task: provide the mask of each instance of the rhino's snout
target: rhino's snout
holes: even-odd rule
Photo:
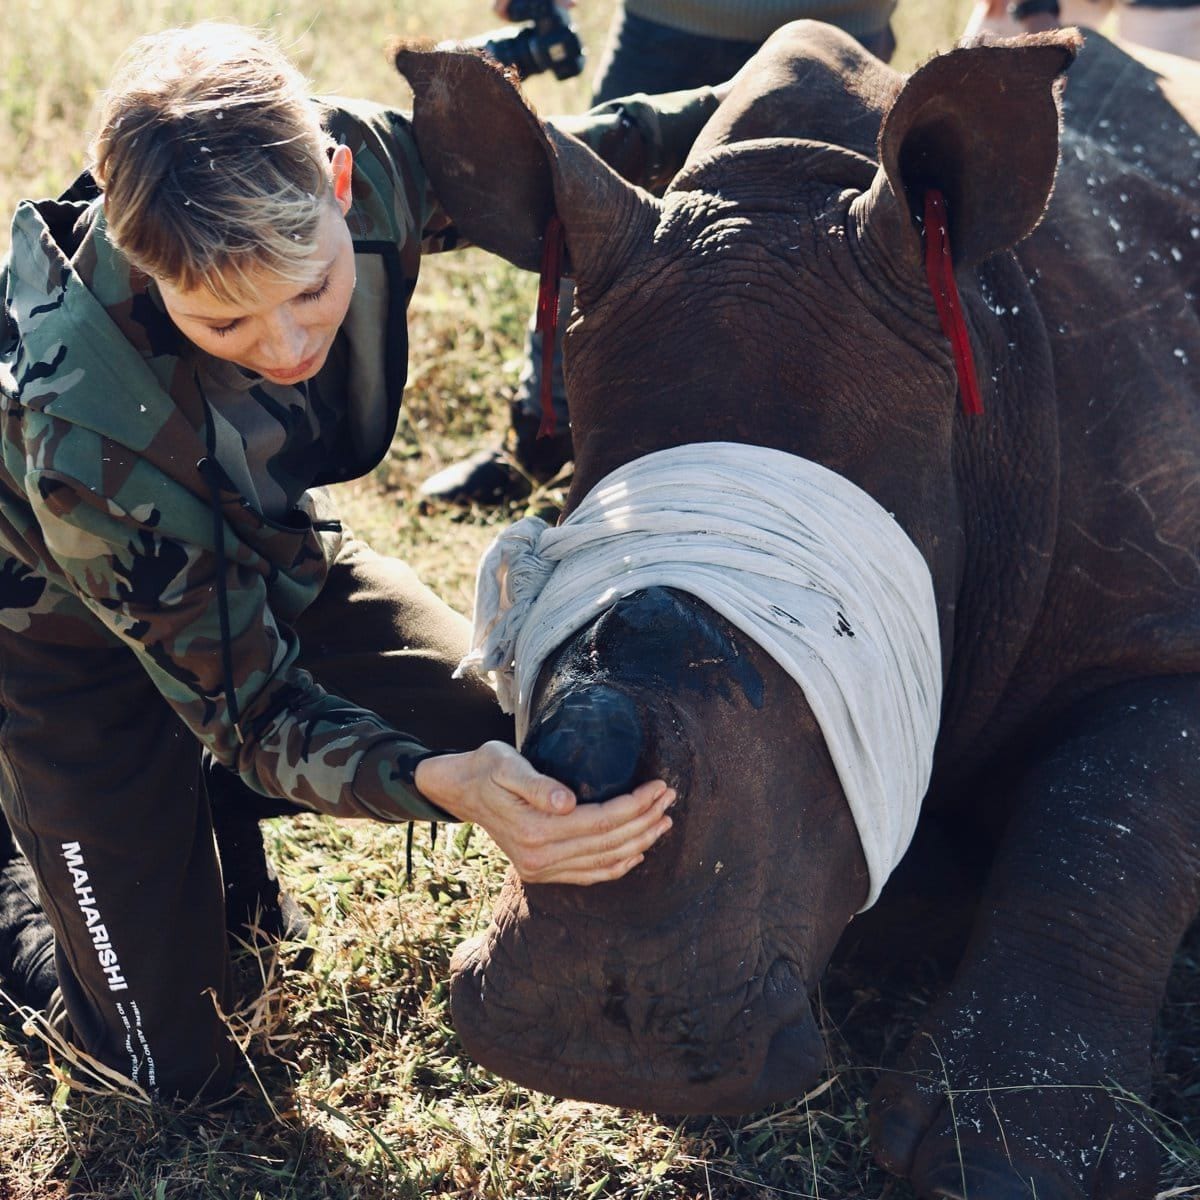
[[[643,746],[643,728],[636,706],[629,696],[609,686],[596,684],[567,694],[549,707],[525,741],[524,754],[537,769],[572,788],[581,802],[600,802],[629,791],[637,784],[636,770]]]
[[[800,834],[788,800],[796,775],[812,777],[802,709],[793,713],[794,689],[773,666],[779,736],[762,745],[749,736],[769,699],[763,656],[706,606],[671,589],[653,588],[623,598],[565,645],[543,671],[523,752],[538,769],[572,787],[581,801],[605,801],[648,779],[666,779],[680,796],[672,832],[639,867],[620,880],[590,888],[550,885],[525,888],[510,874],[488,933],[458,949],[451,964],[451,999],[456,1029],[472,1058],[513,1080],[557,1095],[671,1113],[741,1113],[804,1091],[825,1065],[824,1044],[807,996],[814,960],[823,964],[822,949],[805,923],[778,919],[820,899],[807,875],[791,865]]]
[[[795,964],[779,961],[767,973],[769,986],[738,988],[720,995],[688,993],[686,986],[663,992],[654,971],[599,978],[582,976],[568,964],[559,964],[559,988],[525,957],[525,943],[479,937],[456,950],[451,967],[452,1002],[456,1026],[468,1051],[483,1065],[519,1083],[561,1096],[673,1114],[750,1112],[805,1090],[826,1066],[825,1046]],[[519,987],[532,978],[534,989]]]

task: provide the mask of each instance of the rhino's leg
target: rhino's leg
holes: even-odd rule
[[[1110,689],[1074,715],[1053,747],[1040,755],[1019,789],[1013,816],[987,886],[970,943],[951,987],[927,1015],[896,1071],[883,1077],[873,1097],[871,1123],[875,1155],[883,1166],[911,1180],[920,1197],[968,1197],[972,1200],[1133,1200],[1154,1195],[1159,1154],[1136,1103],[1149,1092],[1151,1035],[1176,946],[1200,904],[1200,681],[1172,677]]]

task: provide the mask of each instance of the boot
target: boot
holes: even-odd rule
[[[510,430],[502,445],[482,450],[439,471],[423,483],[417,494],[422,502],[467,507],[473,505],[493,507],[525,499],[537,483],[543,483],[554,477],[574,455],[569,428],[539,439],[540,416],[528,412],[517,401],[510,404]]]
[[[20,1005],[42,1011],[46,1010],[57,987],[57,974],[54,953],[54,936],[41,904],[35,878],[26,858],[14,847],[0,871],[0,985],[11,1000]]]

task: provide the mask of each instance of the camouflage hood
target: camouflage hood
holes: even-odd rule
[[[59,474],[84,483],[95,501],[105,500],[130,513],[151,507],[172,532],[190,543],[211,543],[210,482],[200,465],[206,461],[206,366],[172,325],[147,279],[131,268],[107,239],[99,201],[84,198],[21,204],[13,220],[11,261],[0,275],[6,317],[0,364],[7,391],[21,399],[2,445],[7,482],[18,496],[34,466],[46,492]],[[353,205],[348,218],[360,280],[338,344],[344,384],[336,398],[298,395],[297,390],[260,381],[253,388],[282,426],[279,449],[266,467],[289,502],[314,518],[321,497],[307,494],[310,486],[361,476],[379,462],[393,437],[406,375],[406,307],[417,277],[422,249],[441,248],[454,234],[430,197],[402,115],[362,102],[323,103],[325,123],[335,138],[355,151]],[[232,525],[283,573],[271,600],[293,616],[315,595],[311,546],[306,570],[296,574],[292,544],[273,548],[269,531],[234,508]],[[38,552],[18,555],[28,566],[55,571]],[[289,513],[289,536],[297,522]]]

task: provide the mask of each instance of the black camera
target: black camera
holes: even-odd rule
[[[529,23],[523,26],[510,26],[480,35],[467,41],[465,45],[482,50],[502,65],[515,69],[520,79],[551,70],[560,81],[579,75],[583,69],[585,56],[580,39],[565,15],[552,0],[511,0],[508,15],[515,21]]]

